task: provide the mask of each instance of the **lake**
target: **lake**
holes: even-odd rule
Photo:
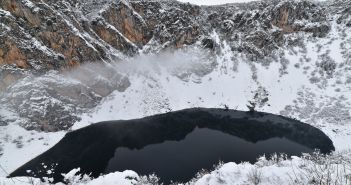
[[[247,161],[255,164],[257,158],[263,155],[270,155],[274,153],[284,153],[290,156],[299,156],[303,153],[309,153],[317,149],[324,153],[328,153],[334,150],[333,142],[320,130],[307,124],[291,119],[276,115],[259,112],[246,112],[233,110],[194,108],[147,117],[141,119],[110,121],[98,123],[69,133],[55,146],[22,166],[13,172],[10,176],[20,176],[53,177],[57,182],[62,180],[61,173],[66,173],[75,168],[80,167],[82,173],[90,174],[94,177],[111,172],[129,170],[135,171],[141,175],[155,173],[166,184],[172,182],[185,182],[190,180],[202,169],[211,170],[219,161],[226,162],[238,162]],[[45,171],[45,166],[54,167],[54,173],[48,175]],[[27,170],[32,170],[29,174]]]

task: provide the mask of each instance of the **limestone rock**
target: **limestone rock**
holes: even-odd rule
[[[108,0],[97,1],[93,0],[86,1],[80,0],[68,1],[64,0],[60,1],[46,0],[42,1],[32,0],[2,0],[0,4],[0,28],[1,32],[0,37],[0,65],[9,64],[14,64],[21,68],[45,71],[52,69],[64,69],[71,68],[81,63],[87,62],[120,60],[127,56],[136,55],[141,49],[145,52],[156,52],[168,48],[175,49],[199,43],[214,31],[218,32],[222,38],[227,40],[233,50],[240,51],[250,56],[261,58],[268,56],[285,43],[283,35],[295,32],[309,32],[316,36],[323,37],[330,30],[327,20],[325,4],[316,4],[308,0],[285,1],[271,0],[252,3],[209,7],[205,6],[199,6],[167,0],[159,1],[130,1],[120,0],[116,1]],[[339,21],[344,20],[349,16],[346,8]]]

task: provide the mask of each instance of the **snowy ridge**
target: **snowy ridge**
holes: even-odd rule
[[[323,38],[313,37],[313,33],[294,32],[285,37],[288,41],[299,43],[295,45],[285,45],[278,49],[276,59],[269,62],[259,61],[253,62],[245,55],[231,49],[230,43],[214,30],[209,36],[215,43],[215,50],[202,49],[199,45],[190,45],[176,51],[166,51],[158,54],[144,55],[128,58],[124,62],[114,63],[100,67],[84,65],[78,70],[89,71],[90,77],[82,76],[74,76],[74,72],[65,74],[50,72],[41,76],[28,76],[23,80],[13,84],[0,97],[5,106],[0,107],[0,126],[0,136],[0,164],[6,171],[10,172],[55,144],[63,137],[66,131],[47,133],[26,130],[18,125],[26,121],[18,115],[20,111],[16,110],[18,98],[24,98],[28,92],[37,95],[22,101],[20,105],[33,105],[29,110],[45,113],[48,100],[57,105],[70,105],[68,111],[73,111],[76,98],[63,92],[56,101],[49,93],[58,92],[53,86],[70,89],[77,87],[78,96],[85,93],[87,99],[97,97],[99,101],[92,101],[93,106],[88,106],[84,100],[81,105],[82,110],[75,113],[78,118],[70,129],[74,130],[100,121],[139,118],[145,116],[192,107],[223,107],[227,105],[230,109],[247,110],[248,102],[255,102],[257,110],[292,117],[317,127],[326,133],[334,142],[336,153],[329,157],[321,159],[332,169],[345,168],[344,175],[348,177],[351,173],[350,166],[342,166],[337,161],[350,161],[342,158],[350,157],[351,143],[351,63],[351,36],[347,33],[351,31],[345,24],[337,24],[340,14],[328,16],[331,31]],[[239,164],[229,163],[220,166],[209,173],[202,173],[189,184],[250,184],[253,177],[261,174],[261,184],[289,184],[298,179],[302,185],[312,180],[302,176],[316,167],[317,161],[294,157],[293,159],[282,159],[270,161],[262,158],[254,165],[246,163]],[[125,184],[133,184],[140,182],[147,184],[155,178],[142,177],[130,171],[112,173],[93,180],[88,179],[84,182],[75,179],[74,170],[70,175],[75,184],[104,184],[108,183]],[[0,178],[0,183],[9,184],[31,184],[30,180],[26,177],[15,179]],[[131,84],[124,87],[122,77],[126,77]],[[3,177],[7,175],[4,171],[0,170]],[[118,74],[111,79],[109,74]],[[337,174],[332,173],[333,178],[337,179]],[[100,91],[107,87],[108,92]],[[150,42],[150,49],[155,49]],[[96,74],[91,72],[103,71]],[[38,178],[33,181],[39,183]]]

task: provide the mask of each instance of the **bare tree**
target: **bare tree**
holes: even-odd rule
[[[249,101],[249,105],[245,105],[248,107],[250,113],[251,111],[252,113],[255,112],[256,104],[255,102]]]

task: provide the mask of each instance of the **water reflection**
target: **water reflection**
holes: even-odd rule
[[[230,110],[194,108],[133,120],[109,121],[96,124],[67,134],[59,143],[49,150],[21,167],[12,173],[11,176],[28,175],[26,170],[32,170],[31,176],[48,176],[44,171],[42,163],[51,164],[57,163],[54,173],[50,175],[57,181],[62,180],[61,173],[66,173],[74,168],[80,167],[83,173],[91,173],[95,178],[102,173],[131,169],[141,174],[148,174],[154,172],[167,184],[170,180],[179,181],[187,181],[203,168],[209,169],[220,160],[226,162],[232,161],[236,162],[245,161],[254,162],[259,155],[284,152],[289,155],[299,155],[303,152],[309,152],[319,148],[323,153],[327,153],[334,149],[332,142],[325,134],[318,129],[298,121],[270,114],[257,112],[253,113]]]

